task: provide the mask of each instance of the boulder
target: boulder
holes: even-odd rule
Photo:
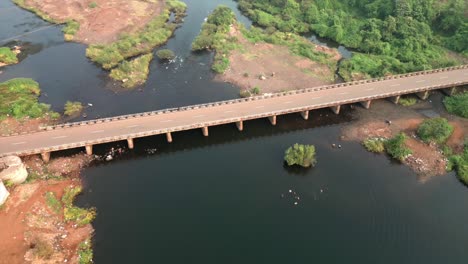
[[[4,182],[0,180],[0,206],[4,204],[6,200],[9,195],[9,193],[3,183]]]
[[[0,159],[0,180],[4,181],[8,181],[14,184],[18,184],[23,183],[26,179],[28,175],[28,173],[25,166],[19,157],[15,156],[9,156],[1,158]]]

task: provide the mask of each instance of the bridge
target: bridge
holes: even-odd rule
[[[344,83],[258,96],[162,110],[70,123],[44,127],[38,132],[8,135],[0,138],[0,157],[10,155],[22,156],[36,154],[41,154],[45,161],[49,161],[51,152],[68,149],[84,147],[87,154],[92,155],[93,145],[126,140],[130,149],[134,149],[134,139],[149,136],[165,134],[168,142],[172,142],[172,133],[182,131],[194,129],[201,129],[203,136],[209,136],[209,126],[223,125],[231,123],[236,124],[238,130],[242,131],[244,127],[243,121],[262,118],[268,118],[272,125],[276,125],[277,116],[292,113],[299,113],[306,121],[309,117],[309,112],[315,109],[330,108],[335,114],[339,114],[341,106],[347,104],[360,103],[366,108],[370,107],[372,100],[388,98],[397,104],[401,95],[414,93],[424,100],[428,98],[430,91],[440,89],[450,95],[459,87],[468,84],[468,65],[412,73],[367,80]]]

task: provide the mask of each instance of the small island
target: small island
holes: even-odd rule
[[[315,146],[311,145],[308,145],[298,144],[297,143],[287,149],[285,153],[284,159],[287,165],[289,166],[298,165],[304,167],[311,167],[315,166],[316,162],[316,157]]]
[[[0,67],[4,66],[18,63],[19,61],[17,57],[17,54],[21,52],[20,51],[19,49],[13,49],[13,50],[7,47],[0,47]]]

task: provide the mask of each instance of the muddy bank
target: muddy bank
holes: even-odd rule
[[[468,120],[450,115],[442,110],[434,111],[430,102],[421,102],[411,107],[404,107],[400,105],[396,105],[386,100],[378,100],[372,102],[371,108],[367,110],[356,105],[354,115],[357,120],[349,125],[344,127],[342,131],[342,139],[362,142],[366,139],[375,137],[386,138],[390,138],[403,131],[408,136],[404,144],[413,152],[411,156],[405,159],[403,163],[412,168],[419,176],[426,177],[446,174],[446,169],[447,161],[441,150],[437,145],[423,143],[416,135],[416,131],[421,122],[430,116],[439,115],[448,119],[450,123],[454,128],[454,132],[448,140],[447,145],[453,149],[456,153],[462,151],[464,142],[468,128]]]
[[[235,84],[243,90],[250,90],[257,86],[262,93],[269,93],[306,88],[323,85],[331,84],[335,82],[335,76],[334,69],[325,64],[320,63],[304,57],[292,54],[289,47],[262,42],[253,43],[248,41],[237,27],[232,27],[228,35],[237,39],[238,43],[241,48],[233,50],[229,55],[230,67],[222,74],[216,75],[216,80]],[[331,60],[336,64],[342,57],[336,49],[316,45],[309,46],[317,52],[328,54]]]
[[[81,154],[73,156],[55,159],[46,165],[36,156],[27,157],[23,159],[29,171],[28,181],[21,185],[9,187],[10,196],[0,210],[0,226],[4,227],[0,233],[0,263],[10,264],[31,263],[79,263],[78,251],[81,244],[90,239],[93,233],[93,228],[90,223],[81,225],[73,221],[68,221],[65,217],[65,205],[60,206],[63,197],[67,190],[81,187],[79,173],[82,168],[91,162],[91,158]],[[51,196],[55,197],[58,204],[53,202]]]

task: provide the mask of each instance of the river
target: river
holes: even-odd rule
[[[340,129],[353,120],[351,109],[345,109],[338,117],[327,110],[313,111],[309,121],[302,120],[298,114],[278,117],[278,126],[271,126],[267,120],[246,121],[244,131],[239,133],[233,124],[210,128],[210,137],[203,137],[198,130],[176,133],[172,144],[166,144],[164,136],[136,139],[136,149],[108,162],[99,162],[83,171],[85,191],[77,200],[77,205],[97,207],[98,215],[93,225],[96,230],[93,241],[96,264],[136,263],[388,263],[466,263],[468,238],[468,211],[464,202],[468,200],[468,191],[452,173],[422,183],[410,169],[392,161],[385,156],[368,153],[357,142],[339,142]],[[43,94],[40,99],[60,111],[66,100],[77,100],[94,105],[86,109],[88,118],[145,111],[238,97],[238,89],[229,84],[213,82],[210,69],[211,53],[190,53],[190,44],[208,13],[218,4],[237,6],[232,0],[185,0],[189,8],[184,24],[166,46],[174,50],[179,57],[178,63],[168,64],[152,61],[150,79],[140,91],[119,91],[102,70],[85,59],[85,45],[64,42],[59,27],[50,27],[20,38],[20,43],[26,47],[22,63],[4,68],[0,81],[16,77],[32,77],[41,84]],[[15,7],[7,0],[0,3],[0,40],[48,26],[33,15]],[[282,158],[285,149],[295,142],[315,144],[317,151],[318,166],[311,169],[291,169],[284,166]],[[96,153],[101,154],[124,142],[95,146]],[[235,9],[240,20],[248,26],[250,22]],[[296,206],[289,189],[301,198]],[[330,148],[331,143],[341,144],[343,148]]]

